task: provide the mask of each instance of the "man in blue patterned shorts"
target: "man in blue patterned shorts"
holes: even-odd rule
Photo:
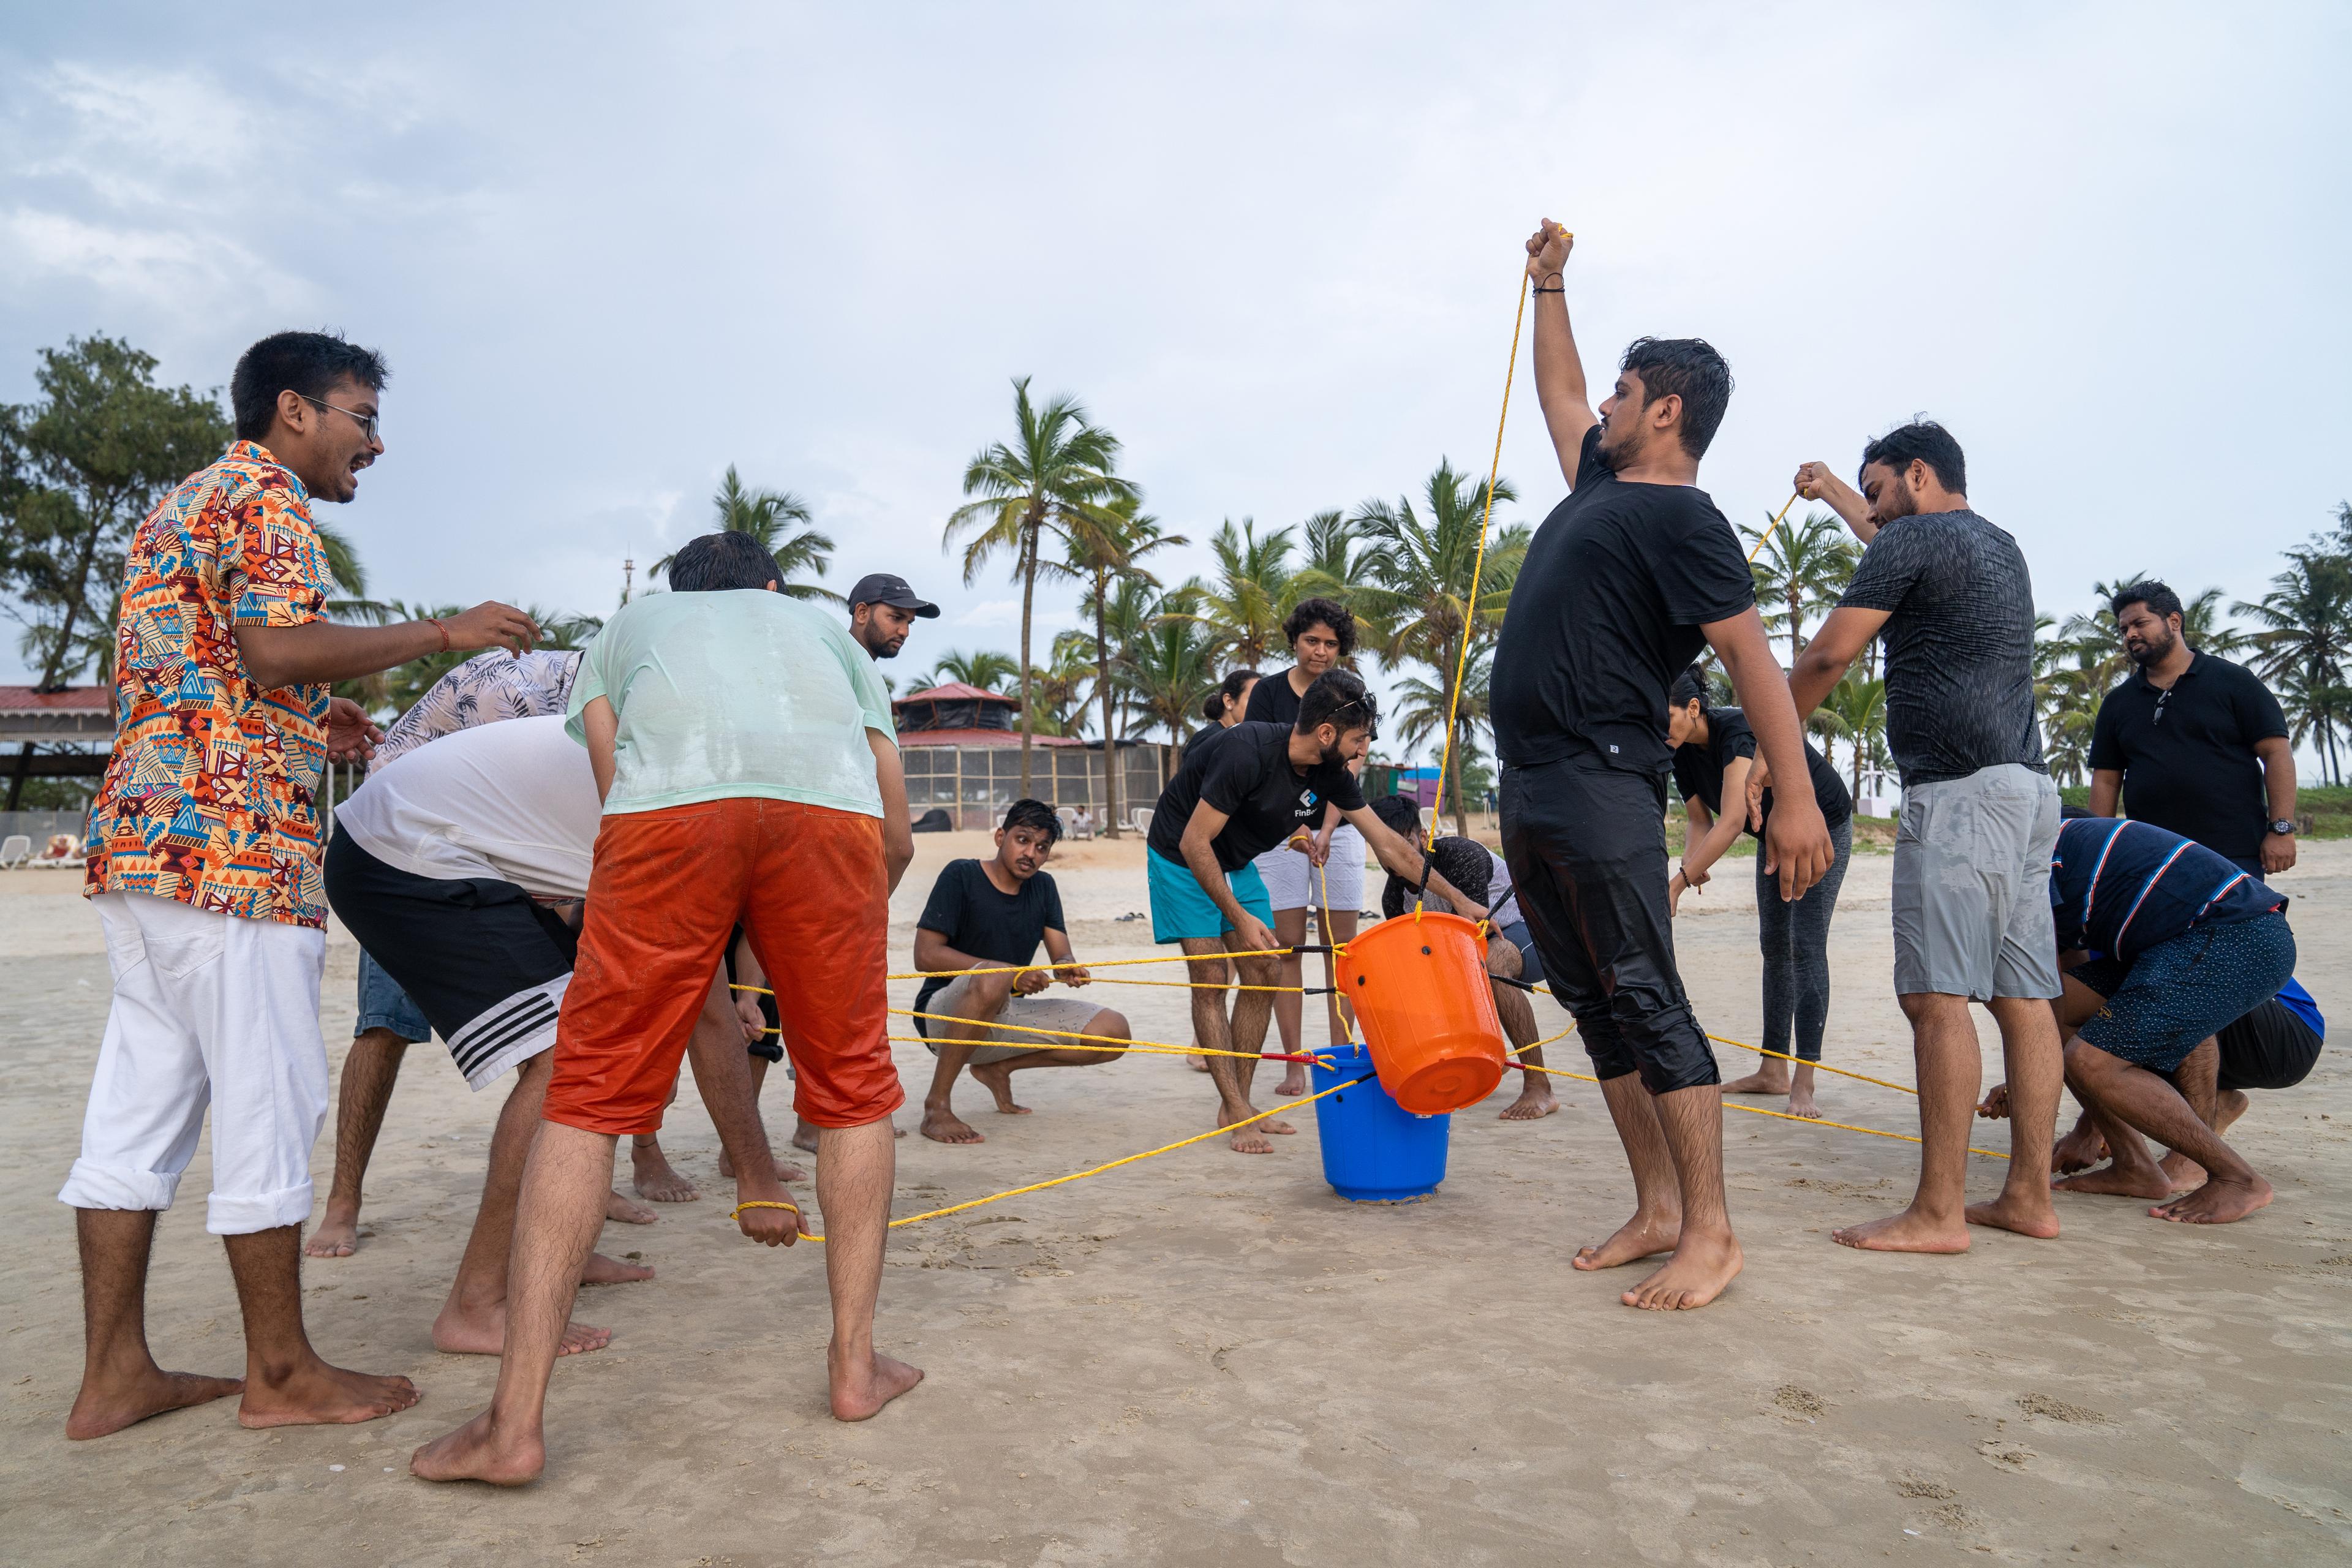
[[[2106,1131],[2109,1148],[2143,1154],[2058,1181],[2061,1191],[2169,1199],[2170,1179],[2146,1156],[2136,1134],[2145,1134],[2204,1169],[2204,1184],[2148,1210],[2154,1216],[2180,1223],[2216,1224],[2240,1219],[2271,1203],[2272,1186],[2210,1128],[2181,1091],[2177,1076],[2201,1045],[2275,996],[2292,979],[2296,949],[2282,895],[2208,848],[2150,824],[2074,815],[2070,806],[2053,863],[2050,885],[2059,945],[2072,958],[2058,1006],[2067,1086]],[[1998,1092],[1983,1109],[1998,1115]]]

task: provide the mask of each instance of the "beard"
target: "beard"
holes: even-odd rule
[[[2126,654],[2136,665],[2145,668],[2163,660],[2173,651],[2177,639],[2168,631],[2158,637],[2143,638],[2137,647],[2127,643],[2126,648]]]

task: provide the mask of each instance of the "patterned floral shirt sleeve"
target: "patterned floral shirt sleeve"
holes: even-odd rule
[[[318,617],[331,578],[300,481],[257,444],[242,441],[165,496],[135,532],[126,560],[117,654],[117,736],[107,774],[92,809],[85,891],[146,894],[243,918],[317,927],[325,921],[319,823],[312,795],[323,763],[329,688],[323,684],[260,690],[247,676],[235,636],[237,626],[292,626]]]
[[[466,728],[507,719],[545,716],[562,713],[583,655],[575,650],[537,650],[519,656],[493,648],[469,659],[446,674],[392,724],[370,765],[378,769],[434,739]]]

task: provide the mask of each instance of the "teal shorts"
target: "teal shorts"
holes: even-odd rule
[[[1216,940],[1232,929],[1216,904],[1187,867],[1169,859],[1154,849],[1146,850],[1154,942],[1167,943],[1187,939]],[[1243,909],[1271,929],[1274,918],[1269,896],[1255,863],[1227,874],[1227,885]]]

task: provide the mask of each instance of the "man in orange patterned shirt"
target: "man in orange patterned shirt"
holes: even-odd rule
[[[239,1423],[248,1426],[362,1421],[409,1407],[419,1395],[406,1378],[353,1373],[326,1363],[308,1342],[299,1305],[299,1227],[313,1202],[309,1157],[326,1111],[328,1072],[317,1020],[325,916],[316,790],[325,761],[366,757],[380,731],[331,687],[445,648],[530,647],[538,629],[521,611],[490,602],[454,617],[376,627],[338,626],[320,617],[331,578],[309,509],[311,497],[347,502],[383,447],[376,427],[385,368],[379,355],[329,334],[288,331],[258,342],[237,363],[231,387],[236,437],[225,455],[167,494],[139,527],[128,552],[116,658],[118,738],[91,815],[86,891],[104,927],[115,989],[77,1160],[58,1197],[76,1208],[87,1325],[85,1377],[66,1425],[68,1438],[98,1437],[163,1411],[242,1392]],[[214,1171],[206,1228],[223,1237],[242,1308],[247,1361],[242,1380],[165,1372],[154,1363],[144,1337],[144,1281],[157,1212],[170,1206],[211,1107]]]

